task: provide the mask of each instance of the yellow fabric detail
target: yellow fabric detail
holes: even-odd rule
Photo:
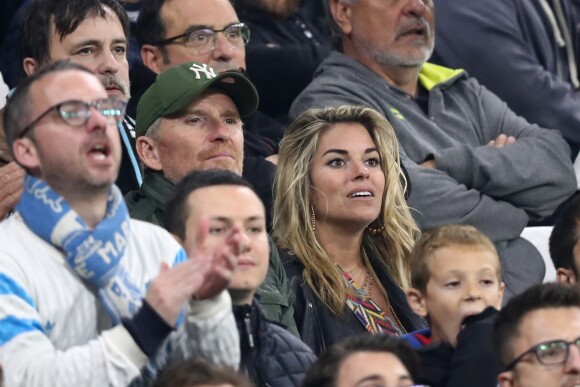
[[[462,69],[452,69],[430,63],[426,62],[423,66],[420,72],[419,77],[419,81],[425,89],[429,91],[438,84],[442,83],[449,80],[465,71]]]
[[[399,110],[395,108],[390,108],[390,110],[396,118],[402,121],[406,120],[405,119],[405,117],[401,114]]]

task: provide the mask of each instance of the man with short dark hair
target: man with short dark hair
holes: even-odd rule
[[[580,292],[578,288],[553,283],[535,286],[512,298],[500,312],[494,325],[494,340],[503,370],[498,377],[499,387],[547,387],[576,386],[580,385]]]
[[[570,150],[560,133],[533,125],[516,115],[498,98],[461,70],[454,70],[426,63],[433,50],[435,9],[433,0],[329,0],[330,9],[341,45],[319,67],[313,81],[293,103],[290,116],[294,117],[312,106],[354,104],[372,107],[390,120],[400,145],[402,162],[408,174],[411,188],[408,203],[418,224],[423,230],[446,224],[471,224],[486,234],[496,245],[504,271],[507,298],[544,279],[545,267],[541,255],[532,244],[519,236],[529,222],[549,216],[576,188],[574,171],[570,159]]]
[[[563,208],[559,217],[556,221],[552,230],[549,242],[549,251],[556,270],[556,280],[561,283],[570,284],[577,284],[580,280],[579,266],[580,264],[580,244],[578,243],[580,235],[579,231],[580,215],[580,196],[577,196],[567,204],[565,208]]]
[[[167,232],[150,224],[130,219],[121,192],[114,184],[120,164],[121,147],[117,125],[124,115],[125,101],[109,94],[90,70],[67,61],[57,61],[36,72],[19,86],[7,104],[4,121],[13,157],[26,171],[24,192],[14,214],[0,224],[0,359],[8,385],[125,386],[138,376],[148,362],[157,367],[163,366],[167,360],[201,356],[210,361],[237,365],[239,353],[229,295],[223,291],[229,282],[238,255],[244,243],[238,232],[232,231],[223,244],[208,246],[204,243],[209,233],[201,227],[196,248],[188,247],[186,253]]]
[[[175,188],[172,198],[168,203],[165,227],[185,246],[196,245],[195,237],[198,233],[200,219],[207,218],[209,222],[210,233],[207,244],[222,243],[230,231],[239,229],[246,242],[245,249],[239,257],[235,272],[228,287],[231,296],[240,339],[241,368],[257,386],[273,386],[300,387],[304,376],[315,359],[315,355],[307,345],[280,326],[267,320],[255,296],[266,276],[269,264],[269,246],[264,207],[261,201],[249,183],[239,176],[228,170],[197,170],[187,175]]]
[[[58,0],[35,0],[27,10],[20,43],[23,70],[29,76],[42,66],[60,59],[69,59],[90,69],[101,81],[109,95],[118,97],[127,102],[130,98],[129,72],[127,54],[129,34],[129,22],[126,12],[117,0],[84,0],[63,2]],[[123,194],[138,187],[141,182],[141,173],[134,150],[135,144],[134,120],[126,115],[119,127],[123,146],[122,161],[117,183]]]
[[[368,382],[372,385],[405,386],[411,386],[418,373],[419,364],[417,356],[405,341],[389,335],[381,333],[374,335],[361,335],[348,337],[343,341],[328,348],[310,369],[303,383],[303,387],[352,387],[364,385]]]

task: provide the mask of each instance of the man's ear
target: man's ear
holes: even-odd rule
[[[14,140],[12,147],[14,155],[15,160],[24,168],[28,170],[37,170],[40,166],[40,162],[38,156],[36,145],[34,143],[30,138],[25,137],[23,138],[19,138]]]
[[[347,35],[351,33],[352,29],[351,17],[352,15],[352,7],[344,2],[339,0],[330,0],[330,8],[333,18],[338,26],[339,26],[343,34]]]
[[[141,54],[142,60],[145,66],[157,74],[161,73],[165,69],[166,65],[164,61],[164,57],[162,52],[160,48],[154,45],[144,44],[141,48]]]
[[[39,66],[36,60],[30,57],[26,57],[23,61],[23,66],[25,73],[29,76],[30,76],[37,70]]]
[[[560,267],[556,269],[556,279],[558,283],[566,284],[573,285],[571,284],[576,284],[577,280],[574,270]]]
[[[139,136],[136,141],[136,149],[139,156],[144,165],[149,168],[156,171],[162,171],[162,164],[160,160],[159,155],[157,144],[155,140],[149,137],[145,136]]]
[[[415,288],[410,288],[407,292],[407,300],[410,307],[414,313],[421,317],[426,317],[428,313],[427,312],[425,298],[421,291]]]
[[[501,387],[510,387],[514,386],[514,378],[513,371],[505,371],[498,374],[498,386]]]

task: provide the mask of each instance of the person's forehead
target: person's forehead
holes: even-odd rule
[[[103,41],[109,39],[127,39],[122,23],[117,14],[109,7],[103,5],[104,14],[100,14],[95,12],[89,12],[73,31],[61,37],[56,28],[54,17],[51,23],[51,34],[52,40],[60,43],[67,42],[74,42],[86,39],[90,39],[94,41]],[[100,34],[94,34],[97,30]]]
[[[515,344],[521,352],[526,350],[530,347],[546,341],[557,340],[572,340],[580,337],[580,306],[576,307],[562,307],[537,309],[526,314],[521,321],[518,330],[518,335]]]
[[[347,377],[352,383],[356,380],[375,375],[383,380],[400,380],[401,377],[406,380],[409,375],[407,370],[399,358],[393,353],[386,351],[359,351],[350,355],[340,364],[338,378],[344,382]]]
[[[251,218],[263,218],[265,212],[261,201],[253,190],[245,186],[235,185],[215,185],[197,189],[190,193],[187,200],[192,211],[190,216],[195,216],[206,215],[239,220],[245,220]]]
[[[444,246],[426,254],[425,259],[426,263],[431,275],[440,274],[455,270],[461,270],[467,268],[480,271],[489,270],[495,272],[499,271],[500,262],[496,254],[482,245],[471,245],[452,244]]]
[[[72,99],[89,101],[98,98],[107,98],[107,93],[100,81],[92,74],[84,71],[72,69],[70,70],[60,71],[48,74],[41,78],[31,86],[30,93],[33,100],[33,108],[37,109],[43,109],[61,102]]]
[[[236,13],[231,3],[227,0],[198,0],[194,1],[186,0],[167,0],[163,5],[160,10],[162,21],[164,22],[166,30],[172,30],[171,25],[177,23],[181,29],[185,26],[203,25],[216,29],[222,29],[225,25],[239,21]]]

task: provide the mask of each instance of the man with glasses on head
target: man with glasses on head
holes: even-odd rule
[[[580,386],[580,290],[575,287],[552,283],[535,286],[512,298],[499,314],[494,327],[494,341],[503,371],[498,375],[499,387],[565,387]]]
[[[121,192],[114,184],[120,164],[121,146],[117,125],[124,115],[125,101],[107,93],[101,82],[88,69],[68,61],[58,61],[36,72],[19,86],[7,104],[4,120],[7,138],[14,158],[26,171],[23,194],[14,214],[0,224],[0,363],[4,368],[6,385],[47,386],[125,386],[138,377],[145,365],[150,372],[164,365],[167,360],[199,356],[216,363],[223,362],[235,367],[239,360],[238,339],[229,296],[225,291],[244,243],[239,230],[233,228],[226,241],[218,246],[207,246],[208,225],[201,221],[197,248],[188,247],[186,253],[167,232],[156,226],[130,219]]]

